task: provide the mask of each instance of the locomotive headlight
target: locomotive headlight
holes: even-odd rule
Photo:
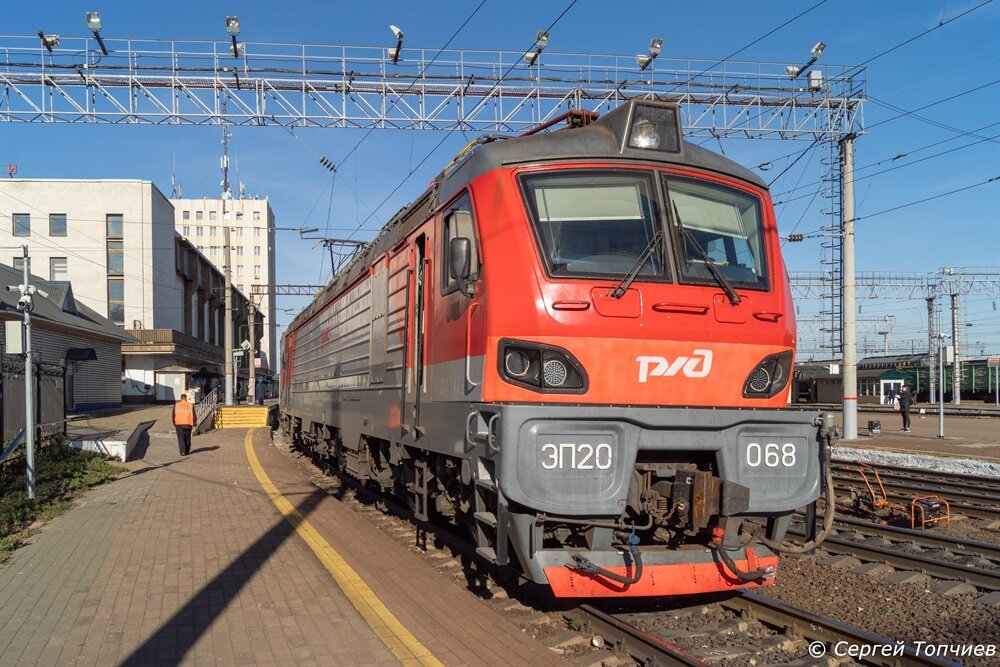
[[[519,378],[526,375],[530,366],[530,360],[524,352],[517,350],[512,350],[507,352],[505,359],[505,369],[510,376]]]
[[[677,153],[681,152],[681,134],[678,110],[674,105],[645,101],[641,102],[633,102],[634,106],[631,117],[627,135],[628,141],[622,146],[633,149],[653,150]]]
[[[745,380],[743,391],[743,396],[747,398],[769,398],[783,390],[787,384],[793,357],[793,351],[787,351],[766,357],[755,366]]]
[[[500,342],[498,361],[498,373],[507,382],[536,392],[583,393],[587,392],[587,376],[581,364],[565,349],[550,345],[505,339]]]
[[[543,370],[543,377],[546,385],[554,387],[560,387],[566,382],[568,375],[568,370],[565,364],[561,361],[557,359],[550,359],[545,364]]]
[[[653,123],[645,119],[639,119],[633,126],[630,141],[630,146],[635,148],[652,149],[658,148],[660,143],[660,137]]]

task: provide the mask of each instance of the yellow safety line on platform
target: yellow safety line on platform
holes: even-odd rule
[[[252,470],[265,491],[280,512],[311,549],[376,635],[391,652],[405,665],[443,665],[440,661],[403,625],[381,601],[360,576],[293,506],[270,480],[253,451],[251,428],[245,436],[245,450]]]

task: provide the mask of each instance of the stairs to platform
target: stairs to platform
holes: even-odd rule
[[[268,426],[269,408],[256,406],[229,406],[227,407],[219,407],[216,412],[214,428],[250,428]]]

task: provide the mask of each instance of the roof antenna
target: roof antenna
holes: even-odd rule
[[[222,96],[220,113],[223,130],[223,137],[222,141],[223,147],[223,154],[220,162],[222,170],[223,176],[222,180],[220,184],[222,189],[222,199],[227,200],[232,198],[228,174],[229,168],[228,150],[230,138],[229,126],[226,122],[227,104],[226,98]]]
[[[244,182],[240,179],[239,175],[238,158],[238,151],[234,149],[234,163],[236,176],[238,184],[239,199],[245,199],[245,186]]]
[[[182,185],[176,181],[176,153],[173,153],[173,165],[171,179],[171,199],[178,199],[183,198],[183,190]]]

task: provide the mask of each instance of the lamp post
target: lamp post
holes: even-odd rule
[[[394,25],[390,25],[389,28],[397,40],[397,44],[393,49],[389,49],[388,53],[394,65],[398,64],[401,53],[401,49],[404,37],[404,33],[401,29]]]
[[[661,52],[663,43],[663,38],[653,38],[650,42],[648,49],[648,53],[645,55],[636,55],[636,62],[640,67],[640,71],[644,71],[658,56]]]
[[[526,52],[524,56],[525,61],[529,67],[533,66],[541,53],[547,45],[550,37],[550,32],[543,30],[539,30],[536,34],[536,38],[534,46],[535,50]]]
[[[939,333],[937,336],[939,340],[938,348],[939,366],[940,385],[939,390],[939,438],[944,438],[944,397],[945,389],[944,366],[946,353],[949,349],[943,345],[945,339],[951,337],[947,334]]]
[[[101,50],[105,56],[110,55],[101,37],[100,32],[102,29],[102,22],[99,13],[89,11],[84,13],[87,27],[93,34]]]
[[[238,47],[237,37],[240,33],[240,23],[238,17],[234,16],[227,16],[225,19],[226,30],[230,34],[232,42],[232,49],[234,57],[239,57],[239,45]]]
[[[821,41],[815,44],[811,51],[811,57],[803,66],[799,67],[790,65],[785,68],[786,73],[790,78],[795,79],[808,70],[818,59],[822,55],[827,45]]]
[[[48,52],[50,56],[53,55],[53,48],[59,44],[61,40],[60,36],[55,34],[45,34],[43,31],[39,30],[37,34],[40,39],[43,46]]]
[[[47,297],[46,292],[30,284],[30,259],[28,246],[23,244],[23,284],[6,286],[6,291],[18,291],[20,295],[16,308],[23,313],[23,340],[25,391],[25,418],[26,474],[27,498],[35,499],[35,417],[33,365],[31,342],[31,312],[34,306],[32,297],[36,293],[43,297]],[[6,345],[11,346],[12,341],[8,340]]]

